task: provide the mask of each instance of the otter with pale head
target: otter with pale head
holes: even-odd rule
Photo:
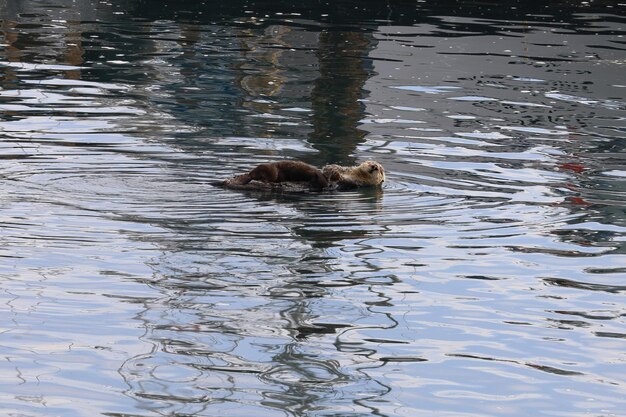
[[[300,161],[288,160],[260,164],[248,172],[225,180],[213,182],[213,185],[240,190],[277,191],[299,193],[297,192],[348,190],[360,187],[379,186],[385,181],[385,171],[380,163],[373,161],[367,161],[357,166],[351,167],[346,167],[333,164],[324,166],[322,170]]]
[[[336,183],[338,189],[342,190],[366,186],[380,186],[385,180],[385,172],[383,166],[379,163],[375,161],[369,160],[357,166],[351,167],[345,167],[333,164],[324,166],[321,171],[327,179],[332,183]]]

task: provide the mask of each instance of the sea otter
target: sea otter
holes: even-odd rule
[[[296,193],[304,193],[312,191],[337,191],[349,190],[364,186],[379,186],[385,179],[385,171],[380,163],[373,161],[367,161],[355,167],[345,167],[337,165],[327,165],[321,170],[300,161],[288,160],[261,164],[248,172],[234,176],[225,180],[211,182],[214,185],[239,190],[247,190]]]
[[[379,163],[371,160],[354,167],[345,167],[333,164],[324,166],[321,171],[329,181],[337,184],[337,189],[342,190],[355,188],[363,186],[377,186],[381,184],[385,181],[385,172],[383,166]]]
[[[243,177],[239,184],[245,185],[254,180],[269,183],[298,182],[308,182],[311,189],[315,189],[319,190],[328,187],[329,184],[327,179],[320,170],[310,165],[300,161],[287,160],[269,163],[260,164]]]

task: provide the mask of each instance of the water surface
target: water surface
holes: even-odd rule
[[[0,402],[3,416],[394,416],[622,416],[626,407],[626,209],[626,102],[624,4],[608,1],[502,5],[494,2],[339,2],[329,5],[276,1],[213,3],[190,1],[0,1],[0,314]],[[244,193],[214,188],[209,182],[243,172],[259,162],[293,157],[317,165],[378,159],[387,168],[387,181],[381,190],[295,195]]]

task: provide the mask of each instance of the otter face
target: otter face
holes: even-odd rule
[[[385,172],[383,166],[379,163],[375,161],[367,161],[362,164],[358,167],[365,172],[377,185],[385,181]]]

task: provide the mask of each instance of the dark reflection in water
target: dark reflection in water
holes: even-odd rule
[[[154,1],[5,1],[0,1],[0,304],[5,323],[0,327],[0,400],[5,415],[49,416],[259,415],[266,416],[563,415],[618,416],[625,407],[626,172],[625,155],[624,5],[614,2],[334,2],[330,3]],[[258,162],[293,157],[318,165],[379,159],[390,173],[383,189],[316,195],[270,195],[215,189],[208,182],[244,171]]]

